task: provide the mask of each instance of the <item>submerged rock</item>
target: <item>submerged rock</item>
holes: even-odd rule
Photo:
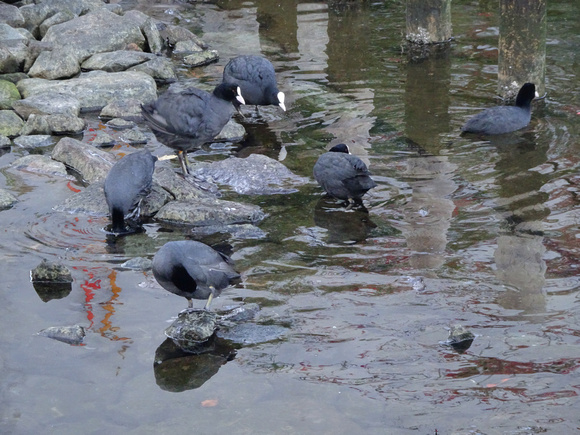
[[[218,337],[240,344],[257,344],[280,339],[288,330],[284,327],[277,325],[264,325],[252,323],[243,323],[228,327],[220,328],[217,333]]]
[[[285,194],[298,191],[296,186],[308,183],[308,179],[294,174],[281,163],[264,155],[253,154],[246,158],[231,157],[227,159],[209,164],[201,167],[193,172],[200,178],[207,178],[215,182],[228,185],[238,193],[243,194],[263,195],[270,194]]]
[[[51,159],[49,156],[32,154],[20,158],[14,161],[9,167],[22,171],[39,174],[50,175],[55,175],[68,178],[73,178],[68,175],[64,164]]]
[[[18,201],[16,197],[6,190],[4,189],[0,189],[0,210],[9,208],[13,206]]]
[[[73,345],[80,345],[83,341],[86,334],[84,327],[77,325],[72,326],[50,327],[39,331],[37,335],[43,336],[57,340],[66,343]]]

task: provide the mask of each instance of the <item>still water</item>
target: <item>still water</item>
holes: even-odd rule
[[[578,298],[580,154],[579,128],[580,2],[548,1],[546,99],[534,102],[531,125],[525,130],[493,141],[460,137],[459,126],[476,111],[499,103],[496,99],[498,25],[497,2],[453,1],[453,41],[450,51],[424,61],[410,62],[403,50],[404,2],[316,2],[255,0],[202,3],[122,2],[124,8],[137,8],[157,18],[189,27],[221,53],[220,62],[179,75],[215,85],[228,58],[240,54],[263,54],[273,61],[290,110],[264,109],[242,121],[250,134],[241,146],[196,157],[206,159],[262,153],[279,160],[296,173],[309,178],[316,158],[333,144],[345,141],[369,166],[379,186],[366,197],[367,212],[347,212],[321,200],[321,190],[312,182],[291,195],[244,197],[226,192],[226,198],[258,204],[270,215],[259,227],[269,235],[263,239],[238,239],[223,235],[201,240],[228,246],[244,279],[237,287],[228,289],[212,305],[215,309],[251,301],[262,307],[256,322],[285,328],[278,340],[241,346],[221,341],[213,354],[198,358],[175,358],[158,365],[166,328],[186,302],[160,289],[150,273],[121,269],[118,264],[137,256],[151,258],[162,243],[191,236],[191,228],[167,228],[153,220],[144,233],[125,238],[112,247],[103,234],[106,218],[58,213],[52,208],[83,187],[76,182],[3,169],[0,184],[20,199],[13,209],[0,212],[2,275],[0,298],[0,433],[108,434],[358,434],[497,434],[574,433],[578,426],[580,306]],[[60,260],[72,270],[75,281],[68,297],[43,302],[29,281],[29,271],[43,259]],[[45,327],[75,324],[88,328],[84,346],[72,346],[34,335]],[[463,354],[443,345],[449,326],[460,323],[477,335],[471,347]],[[14,148],[0,156],[2,169],[24,153]],[[159,155],[170,151],[154,141],[147,146]]]

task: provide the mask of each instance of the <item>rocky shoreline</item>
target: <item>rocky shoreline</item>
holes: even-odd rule
[[[124,11],[119,5],[105,3],[100,0],[46,0],[36,3],[26,0],[14,4],[0,3],[0,144],[1,148],[16,147],[35,152],[14,161],[9,169],[39,173],[53,177],[70,177],[70,170],[88,186],[55,207],[55,211],[107,215],[107,208],[102,189],[103,181],[116,157],[102,148],[122,143],[132,146],[145,146],[153,136],[147,127],[141,126],[141,105],[156,100],[159,86],[179,80],[175,73],[176,66],[196,67],[215,61],[220,54],[187,29],[158,21],[136,10]],[[166,162],[157,162],[152,191],[142,208],[141,215],[165,222],[210,227],[248,237],[264,237],[260,229],[239,231],[238,225],[257,225],[266,215],[258,206],[220,200],[219,184],[229,185],[233,191],[243,194],[271,194],[291,192],[309,180],[293,175],[283,164],[264,156],[252,156],[243,160],[232,157],[224,161],[199,165],[185,180]],[[233,142],[245,136],[244,128],[232,119],[217,139]],[[104,131],[88,128],[87,117],[96,115],[117,134],[113,137]],[[9,207],[18,200],[6,190],[0,193],[0,208]]]

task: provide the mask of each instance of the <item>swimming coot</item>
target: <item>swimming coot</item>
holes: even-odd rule
[[[186,152],[198,148],[218,135],[234,113],[234,105],[245,104],[240,88],[236,84],[228,83],[223,83],[215,87],[212,93],[195,88],[190,88],[178,91],[170,89],[153,102],[142,106],[142,113],[146,121],[154,131],[159,140],[167,146],[177,150],[184,176],[188,174]]]
[[[361,203],[363,195],[369,190],[377,186],[377,185],[371,177],[366,165],[361,159],[350,154],[348,147],[344,144],[338,144],[330,149],[327,153],[321,155],[314,166],[313,173],[316,180],[327,193],[336,198],[349,201],[349,203]]]
[[[227,256],[200,242],[186,240],[169,242],[162,246],[154,256],[152,269],[155,278],[161,286],[171,293],[184,297],[188,300],[188,307],[193,308],[192,299],[208,299],[204,309],[209,308],[212,298],[220,295],[223,289],[229,285],[230,281],[240,276],[233,268],[233,263]]]
[[[148,194],[151,188],[154,168],[157,157],[153,156],[148,150],[143,150],[127,155],[115,163],[109,172],[105,180],[104,187],[104,193],[107,202],[112,223],[112,232],[119,233],[125,231],[125,218],[133,217],[134,213],[138,215],[140,201]]]
[[[236,57],[230,60],[224,69],[223,76],[223,81],[227,83],[235,83],[239,85],[247,105],[279,105],[285,112],[286,108],[284,104],[285,97],[284,93],[278,90],[276,80],[274,68],[270,61],[260,56],[250,55],[245,55]]]
[[[488,135],[494,135],[508,133],[524,128],[530,123],[531,117],[531,102],[536,95],[535,85],[531,83],[525,83],[520,89],[516,98],[515,106],[498,106],[489,108],[477,114],[468,120],[462,128],[462,132],[467,133],[474,133]]]

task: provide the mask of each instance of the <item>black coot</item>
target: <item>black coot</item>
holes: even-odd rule
[[[531,117],[531,102],[536,94],[535,85],[531,83],[525,83],[520,89],[516,98],[515,106],[498,106],[489,108],[477,114],[468,120],[462,128],[462,132],[489,135],[494,135],[508,133],[524,128],[530,123]]]
[[[236,84],[223,83],[215,87],[212,93],[195,88],[190,88],[178,91],[170,89],[153,102],[142,106],[142,113],[146,121],[154,131],[158,139],[167,146],[177,150],[184,175],[188,174],[186,152],[198,148],[218,135],[233,115],[235,109],[234,105],[245,104],[240,89]]]
[[[286,108],[284,104],[285,97],[284,93],[278,90],[276,80],[274,68],[270,61],[260,56],[250,55],[244,55],[231,59],[225,67],[223,74],[223,81],[227,83],[235,83],[239,85],[243,96],[247,105],[279,105],[285,112]]]
[[[324,190],[330,195],[336,198],[349,201],[349,203],[361,203],[363,195],[369,190],[377,186],[373,179],[372,179],[365,163],[359,158],[350,154],[348,147],[344,144],[338,144],[319,157],[313,169],[314,177]]]
[[[152,178],[157,157],[153,156],[148,150],[143,150],[127,155],[115,163],[109,172],[105,180],[104,187],[104,193],[107,202],[112,223],[112,231],[116,233],[120,233],[125,231],[125,218],[132,217],[134,213],[138,215],[140,201],[149,193],[152,183]]]
[[[209,308],[212,298],[220,295],[223,289],[229,285],[230,281],[240,276],[233,268],[233,263],[227,256],[200,242],[186,240],[169,242],[162,246],[154,256],[152,269],[155,278],[161,286],[171,293],[184,297],[188,300],[188,307],[192,308],[192,299],[208,299],[204,309]]]

